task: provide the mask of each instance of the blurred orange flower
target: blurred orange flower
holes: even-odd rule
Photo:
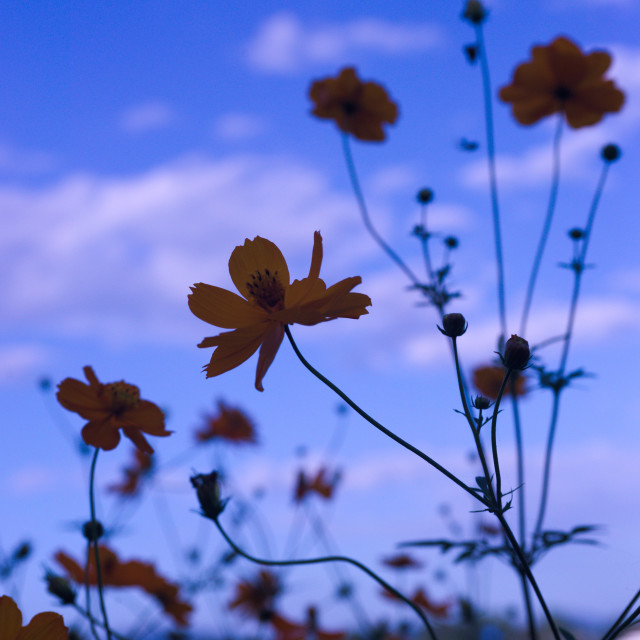
[[[472,375],[472,382],[474,387],[484,396],[492,400],[497,399],[498,393],[506,372],[506,370],[503,366],[495,365],[486,365],[474,369]],[[513,389],[516,396],[524,396],[528,391],[526,383],[526,379],[520,372],[512,371],[510,382],[505,389],[504,394],[506,396],[511,395]]]
[[[278,247],[264,238],[256,237],[235,248],[229,260],[229,273],[242,297],[228,290],[202,283],[194,284],[188,300],[191,311],[200,319],[217,327],[235,330],[204,339],[198,346],[202,348],[215,347],[210,363],[204,367],[207,378],[219,375],[240,365],[260,348],[255,381],[256,390],[263,391],[262,380],[274,359],[284,336],[284,326],[290,324],[313,325],[340,317],[355,318],[367,313],[366,307],[371,304],[370,297],[350,291],[362,281],[360,277],[347,278],[328,288],[319,276],[322,259],[322,237],[316,230],[309,275],[305,278],[290,283],[288,266]]]
[[[513,116],[520,124],[530,125],[556,112],[562,112],[571,128],[577,128],[592,125],[600,121],[605,113],[620,111],[625,100],[624,93],[615,86],[614,82],[603,77],[611,63],[611,57],[606,51],[596,51],[586,54],[570,39],[560,36],[547,46],[533,46],[532,51],[532,60],[519,65],[515,70],[511,84],[502,88],[499,93],[501,100],[512,104]]]
[[[205,423],[204,427],[194,433],[195,439],[200,442],[205,442],[216,439],[222,439],[235,444],[248,443],[256,443],[256,438],[254,426],[252,422],[246,414],[239,409],[230,407],[224,401],[218,401],[218,414],[204,416]]]
[[[132,465],[124,468],[124,478],[121,482],[109,486],[108,491],[119,494],[124,497],[132,497],[136,495],[140,492],[142,479],[151,473],[153,466],[153,459],[151,455],[136,448],[134,451],[134,461]]]
[[[363,141],[383,141],[386,136],[382,126],[385,123],[394,124],[397,118],[398,112],[397,105],[390,99],[385,89],[379,84],[372,82],[361,82],[354,67],[344,67],[337,77],[329,77],[312,82],[309,92],[309,97],[314,103],[312,114],[319,118],[334,120],[341,131],[352,134],[356,138]]]
[[[321,467],[314,478],[309,477],[301,470],[298,472],[294,496],[294,501],[298,503],[302,502],[309,493],[315,493],[325,499],[333,498],[333,494],[340,480],[341,476],[339,471],[334,472],[331,479],[327,478],[328,470],[326,467]]]
[[[63,407],[78,414],[89,422],[82,428],[82,438],[87,445],[107,450],[115,449],[120,440],[120,430],[142,451],[150,454],[154,451],[141,432],[156,436],[169,436],[172,432],[165,429],[163,412],[152,402],[140,399],[139,387],[122,381],[106,384],[100,383],[91,367],[86,365],[84,372],[89,384],[68,377],[58,385],[57,399]]]
[[[317,623],[317,611],[315,607],[309,607],[307,611],[307,620],[302,624],[293,622],[276,613],[272,617],[270,622],[275,632],[275,640],[305,640],[308,638],[315,638],[318,640],[340,640],[346,636],[347,632],[328,632],[320,630]]]
[[[391,568],[400,569],[417,568],[421,568],[423,564],[408,554],[400,553],[383,559],[383,564]]]
[[[49,640],[67,640],[69,635],[62,616],[53,612],[45,612],[35,615],[26,626],[22,627],[22,613],[12,598],[3,595],[0,599],[0,640],[7,640]]]
[[[423,588],[418,588],[409,599],[416,605],[420,606],[435,617],[446,617],[454,603],[450,600],[440,603],[435,603],[429,598]],[[396,595],[390,592],[385,589],[381,592],[383,596],[398,603],[402,602]]]
[[[239,609],[245,614],[260,619],[269,619],[273,613],[274,609],[274,603],[277,597],[282,591],[282,586],[277,576],[269,570],[261,570],[253,581],[243,580],[237,583],[235,597],[228,605],[229,609]]]
[[[192,605],[179,599],[179,587],[158,574],[153,564],[135,560],[124,562],[120,560],[115,552],[105,545],[99,545],[101,578],[103,585],[115,587],[139,587],[158,601],[165,612],[175,620],[180,626],[188,626],[187,616],[193,609]],[[85,584],[85,568],[63,551],[55,553],[55,559],[65,570],[70,580],[78,584]],[[97,585],[97,576],[94,553],[90,553],[88,567],[88,581],[90,585]]]

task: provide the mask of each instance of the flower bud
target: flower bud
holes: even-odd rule
[[[504,366],[508,369],[522,370],[528,365],[531,355],[528,342],[515,334],[513,334],[506,342],[502,359]]]
[[[434,197],[434,194],[432,190],[428,188],[423,188],[419,190],[417,195],[417,199],[420,204],[426,204],[432,201]]]
[[[621,154],[620,148],[614,144],[607,144],[602,148],[601,152],[601,156],[604,161],[610,163],[618,160]]]
[[[99,521],[95,520],[90,520],[83,524],[82,531],[85,538],[91,542],[95,542],[104,535],[104,527]]]
[[[478,0],[468,0],[462,15],[463,19],[468,21],[475,25],[480,24],[486,20],[487,12],[482,3]]]
[[[481,395],[477,395],[472,402],[473,407],[479,410],[484,410],[488,409],[491,405],[491,401],[487,398]]]
[[[451,313],[444,315],[442,320],[443,328],[438,326],[438,329],[446,336],[453,338],[461,336],[466,332],[468,325],[463,315],[459,313]]]
[[[448,236],[444,239],[444,243],[446,247],[450,249],[454,249],[458,247],[459,243],[458,239],[454,236]]]
[[[220,498],[219,474],[214,471],[209,474],[198,474],[190,478],[192,486],[196,489],[196,493],[203,515],[208,518],[215,521],[225,508],[228,499],[222,500]]]
[[[583,238],[584,236],[584,232],[582,229],[578,228],[571,228],[568,233],[569,237],[573,240],[579,240]]]
[[[66,579],[60,576],[50,572],[46,572],[45,579],[47,583],[47,591],[60,599],[61,603],[67,605],[74,604],[76,599],[76,594]]]

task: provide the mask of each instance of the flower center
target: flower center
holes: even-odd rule
[[[135,407],[140,402],[140,396],[138,387],[121,381],[105,385],[111,407],[111,411],[116,414],[120,414],[127,410]]]
[[[246,283],[249,293],[257,305],[268,311],[276,309],[281,309],[284,305],[284,288],[279,279],[277,271],[271,273],[268,268],[263,271],[257,271],[251,275],[251,281]]]
[[[342,102],[341,106],[346,116],[351,116],[355,114],[358,110],[358,105],[354,102],[346,100]]]
[[[563,102],[573,97],[573,93],[572,90],[564,86],[558,86],[554,91],[554,95],[559,101]]]

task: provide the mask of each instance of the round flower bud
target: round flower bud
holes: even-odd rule
[[[47,583],[47,591],[60,599],[61,604],[68,605],[74,604],[76,599],[76,594],[66,579],[50,572],[46,572],[45,579]]]
[[[85,522],[82,529],[84,537],[88,540],[92,542],[96,541],[103,536],[104,532],[104,527],[99,521],[95,520]]]
[[[621,154],[620,148],[614,144],[607,144],[602,148],[601,152],[601,156],[604,161],[610,163],[618,160]]]
[[[432,201],[434,197],[434,193],[431,189],[427,188],[423,188],[418,191],[417,195],[417,199],[420,204],[427,204]]]
[[[462,18],[476,25],[480,24],[486,20],[487,12],[482,3],[478,0],[468,0],[462,15]]]
[[[196,493],[203,515],[211,520],[215,521],[225,508],[228,499],[220,500],[220,492],[219,475],[215,470],[209,474],[198,474],[190,478],[192,486],[196,489]]]
[[[459,313],[451,313],[444,315],[442,320],[443,328],[437,327],[446,336],[453,338],[461,336],[466,332],[468,325],[463,315]]]
[[[452,236],[447,236],[444,240],[444,245],[450,249],[454,249],[458,247],[459,243],[458,239],[456,237]]]
[[[571,228],[568,233],[569,237],[573,240],[579,240],[583,238],[584,236],[584,232],[582,229],[578,228]]]
[[[528,342],[524,339],[514,334],[506,342],[502,359],[504,366],[508,369],[522,370],[528,365],[531,355]]]
[[[472,402],[473,407],[479,410],[484,410],[488,409],[491,405],[491,401],[487,398],[481,395],[477,395]]]

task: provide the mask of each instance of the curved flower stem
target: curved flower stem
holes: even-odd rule
[[[245,558],[255,563],[268,566],[288,566],[317,564],[331,562],[346,562],[358,568],[376,581],[384,588],[410,606],[420,618],[427,630],[432,640],[438,640],[433,628],[424,614],[418,606],[395,589],[388,583],[365,565],[356,560],[346,556],[328,556],[306,559],[276,561],[257,558],[246,552],[235,544],[226,532],[220,523],[218,518],[214,522],[221,534],[234,551]]]
[[[495,404],[492,418],[491,431],[492,453],[493,457],[494,469],[496,480],[496,501],[499,511],[502,512],[501,472],[500,472],[497,445],[497,418],[498,416],[500,403],[508,380],[513,369],[507,369],[506,373],[499,390]]]
[[[487,153],[493,221],[497,269],[499,313],[502,335],[506,338],[507,330],[504,265],[502,247],[496,166],[495,157],[495,146],[492,111],[492,94],[488,61],[486,53],[482,24],[476,24],[476,33],[482,76],[487,146]]]
[[[383,239],[372,224],[360,185],[352,155],[348,135],[343,133],[342,138],[343,150],[351,183],[358,205],[363,222],[367,230],[377,243],[407,276],[411,280],[414,285],[420,285],[419,279],[400,257]]]
[[[111,631],[109,626],[106,608],[104,600],[102,576],[98,543],[97,539],[93,539],[96,568],[97,585],[101,610],[104,623],[104,627],[107,633],[108,640],[112,639]],[[95,471],[98,456],[100,449],[96,448],[92,461],[90,473],[90,485],[89,492],[91,521],[92,525],[97,522],[96,517],[95,510],[94,489]]]
[[[313,367],[304,357],[299,350],[287,325],[285,325],[285,332],[297,356],[305,367],[322,382],[331,389],[362,417],[373,426],[396,442],[410,451],[428,463],[446,476],[464,490],[486,506],[488,506],[485,500],[481,497],[456,476],[423,452],[401,438],[378,422],[357,405],[353,400],[334,384]]]
[[[560,175],[560,147],[563,118],[563,113],[558,114],[558,122],[553,143],[553,154],[552,177],[551,187],[546,215],[531,271],[525,298],[520,328],[520,335],[526,335],[526,329],[536,282],[539,270],[548,238],[555,209],[557,198]]]
[[[89,570],[89,564],[92,544],[89,539],[87,542],[87,547],[85,571],[85,583],[86,615],[90,623],[92,634],[95,640],[101,640],[95,626],[96,621],[91,612],[91,598],[90,593]]]

